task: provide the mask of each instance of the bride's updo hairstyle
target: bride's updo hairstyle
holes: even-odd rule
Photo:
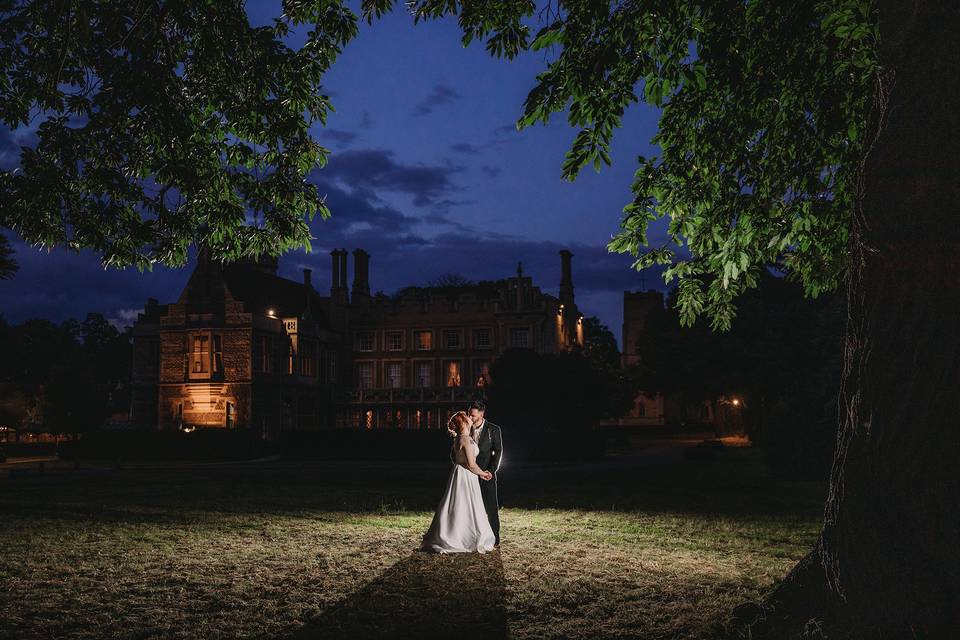
[[[458,411],[453,414],[448,421],[447,425],[447,429],[452,438],[458,437],[460,428],[465,424],[469,425],[470,420],[464,411]]]

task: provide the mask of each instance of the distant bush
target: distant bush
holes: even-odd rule
[[[561,433],[566,437],[577,437],[596,427],[602,419],[622,416],[632,406],[637,387],[636,382],[620,366],[614,366],[587,350],[541,355],[527,349],[509,349],[495,361],[491,369],[493,383],[489,391],[488,416],[495,422],[510,426],[516,430]]]

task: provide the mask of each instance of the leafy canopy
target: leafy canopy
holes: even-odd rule
[[[511,59],[527,48],[553,53],[525,102],[518,129],[548,120],[556,112],[565,112],[568,122],[579,130],[562,165],[562,175],[572,181],[584,165],[610,165],[610,143],[627,107],[641,100],[662,109],[659,130],[652,142],[661,148],[660,157],[640,158],[632,188],[634,199],[625,207],[620,231],[609,244],[609,250],[635,255],[635,269],[666,264],[665,280],[678,280],[677,302],[683,324],[691,324],[700,313],[709,316],[715,329],[728,329],[735,313],[734,298],[757,284],[760,271],[773,264],[802,282],[808,296],[835,288],[845,272],[845,251],[864,147],[866,117],[877,70],[877,22],[871,0],[700,0],[554,0],[538,12],[542,28],[534,35],[528,26],[536,11],[533,1],[421,0],[407,2],[417,20],[457,14],[466,42],[486,37],[489,52]],[[668,217],[669,243],[648,249],[647,230],[650,222]],[[676,248],[685,245],[688,255],[678,255]]]
[[[79,2],[0,0],[0,119],[7,127],[36,127],[36,148],[23,148],[19,169],[0,171],[0,224],[16,231],[27,242],[47,247],[91,248],[102,254],[104,265],[149,267],[154,263],[183,264],[191,241],[204,242],[218,258],[234,258],[310,245],[309,218],[330,215],[316,188],[306,181],[307,172],[325,163],[327,152],[307,133],[312,122],[324,122],[331,105],[319,86],[325,72],[357,30],[357,17],[340,3],[317,0],[285,0],[282,16],[267,26],[253,27],[238,0],[117,2],[98,0]],[[296,25],[310,25],[305,45],[294,51],[283,39]]]

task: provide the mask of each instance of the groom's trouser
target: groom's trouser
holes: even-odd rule
[[[480,480],[481,492],[485,510],[487,514],[489,522],[495,536],[496,544],[500,544],[500,526],[498,510],[497,481],[496,474],[492,479],[488,481]]]

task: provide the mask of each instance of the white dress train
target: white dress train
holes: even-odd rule
[[[485,553],[494,550],[495,537],[486,514],[479,485],[480,479],[461,464],[455,463],[452,467],[446,488],[429,529],[423,538],[421,550],[436,553],[455,553],[474,552]],[[465,455],[462,451],[457,454],[457,459],[465,464]],[[479,450],[476,443],[472,443],[475,457]]]

